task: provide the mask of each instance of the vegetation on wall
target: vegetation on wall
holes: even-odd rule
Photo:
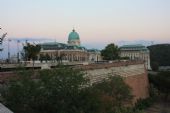
[[[93,84],[91,87],[87,86],[88,82],[89,82],[88,78],[84,78],[84,74],[82,71],[64,67],[51,70],[31,71],[19,71],[17,77],[12,79],[9,83],[6,84],[4,89],[1,88],[2,102],[13,111],[17,113],[136,113],[140,112],[124,106],[126,104],[123,102],[129,102],[132,98],[131,91],[130,89],[120,76],[116,76],[112,77],[108,80],[104,80],[97,84]]]

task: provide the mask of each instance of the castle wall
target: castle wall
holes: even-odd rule
[[[102,81],[103,79],[107,79],[109,76],[113,76],[118,75],[122,76],[127,84],[132,88],[132,94],[134,95],[134,99],[133,102],[136,102],[137,99],[141,98],[143,99],[148,97],[149,95],[149,90],[148,92],[149,85],[147,72],[145,67],[144,63],[140,62],[135,63],[131,62],[117,62],[115,63],[97,64],[84,65],[76,67],[74,68],[80,68],[84,71],[86,76],[90,79],[90,84],[96,83]],[[10,77],[16,75],[12,72],[0,72],[0,84],[2,84]]]
[[[136,102],[136,100],[141,98],[142,99],[149,97],[149,84],[148,79],[147,72],[145,68],[145,65],[143,63],[141,64],[127,65],[115,67],[108,67],[96,69],[94,69],[95,67],[94,68],[90,70],[86,70],[86,76],[88,76],[91,84],[99,82],[103,80],[104,79],[108,79],[109,76],[113,76],[118,75],[122,76],[127,84],[131,87],[134,98],[133,102]]]
[[[144,99],[148,97],[149,97],[149,87],[148,78],[146,74],[140,74],[136,76],[130,76],[126,78],[125,77],[125,81],[132,89],[132,93],[134,97],[133,102],[136,102],[136,100],[141,99],[139,98]]]

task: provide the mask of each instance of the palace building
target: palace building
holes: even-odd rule
[[[136,44],[138,45],[124,45],[120,47],[120,56],[123,57],[129,57],[130,60],[141,60],[145,62],[145,65],[147,69],[151,69],[150,66],[150,54],[149,49],[144,46],[140,44]]]
[[[43,56],[48,55],[52,61],[58,58],[62,59],[64,61],[73,62],[78,61],[76,62],[93,61],[100,61],[101,59],[101,54],[99,50],[93,49],[86,49],[85,47],[81,46],[80,38],[78,33],[73,29],[71,33],[69,34],[67,44],[63,43],[55,42],[49,42],[40,44],[41,46],[41,50],[39,55],[39,59],[43,54]]]

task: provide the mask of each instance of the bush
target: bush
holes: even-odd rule
[[[74,69],[63,67],[61,66],[56,69],[35,71],[30,71],[20,70],[17,77],[12,79],[9,83],[7,83],[5,89],[1,90],[2,98],[2,102],[13,111],[16,113],[132,113],[129,108],[124,107],[124,102],[132,99],[131,91],[130,89],[120,76],[115,76],[110,78],[110,80],[105,80],[100,83],[92,85],[91,87],[87,87],[89,80],[84,78],[84,74],[82,71]]]
[[[151,62],[151,67],[153,71],[158,71],[159,69],[159,64],[157,62],[153,62],[152,64]]]
[[[164,72],[160,72],[156,75],[151,75],[150,73],[149,78],[150,83],[152,83],[155,88],[160,92],[158,93],[162,93],[165,94],[165,101],[167,99],[170,93],[170,72],[168,71],[162,71]]]
[[[154,98],[148,98],[146,99],[139,99],[135,105],[135,109],[142,110],[147,108],[151,106],[152,105],[154,100],[152,99]]]

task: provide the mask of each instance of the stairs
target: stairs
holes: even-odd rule
[[[133,76],[135,75],[139,75],[145,73],[145,69],[143,64],[142,66],[141,64],[139,65],[131,65],[127,66],[115,67],[107,68],[99,69],[87,70],[86,74],[90,80],[91,84],[99,82],[103,80],[104,79],[108,79],[109,75],[112,76],[119,75],[123,77]]]

